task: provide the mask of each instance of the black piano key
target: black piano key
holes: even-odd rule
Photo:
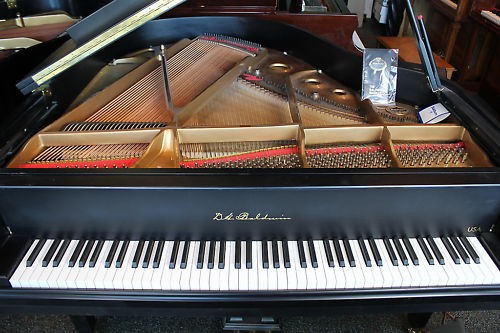
[[[154,244],[157,242],[155,241],[149,241],[144,258],[142,263],[142,267],[144,268],[148,268],[151,258],[154,246]]]
[[[403,265],[405,266],[409,265],[408,259],[403,249],[399,239],[395,237],[396,238],[393,238],[394,245]]]
[[[463,261],[467,264],[470,264],[470,258],[467,254],[465,250],[462,246],[458,238],[459,237],[453,236],[451,237],[449,237],[455,248],[458,252]]]
[[[190,245],[190,241],[185,241],[184,244],[181,260],[180,267],[181,269],[185,269],[187,266],[188,257],[189,253]]]
[[[460,239],[469,254],[472,258],[475,263],[478,264],[480,263],[480,259],[479,257],[470,243],[466,237],[462,236],[461,235]]]
[[[345,239],[343,241],[344,244],[344,248],[346,252],[347,257],[350,267],[355,267],[356,265],[355,259],[350,245],[349,240]]]
[[[124,240],[123,242],[117,258],[116,260],[115,267],[117,268],[121,268],[123,264],[123,262],[129,246],[129,240]]]
[[[283,251],[284,261],[285,268],[291,268],[291,264],[289,252],[288,242],[287,240],[283,240],[282,243],[283,247]]]
[[[276,240],[274,240],[271,242],[272,247],[273,265],[274,268],[278,268],[280,267],[279,256],[278,244]]]
[[[460,264],[460,258],[449,241],[447,237],[441,237],[441,241],[442,241],[446,249],[450,255],[455,264]]]
[[[389,239],[385,237],[383,240],[384,244],[385,245],[390,259],[393,266],[398,266],[398,260],[395,253],[391,243]]]
[[[266,242],[265,240],[261,242],[262,246],[262,259],[263,267],[264,269],[268,269],[269,267],[268,246],[267,240]]]
[[[317,257],[315,250],[314,244],[312,240],[308,240],[308,247],[311,261],[313,269],[314,268],[318,268],[318,264]]]
[[[26,265],[27,267],[31,267],[36,259],[41,250],[44,245],[46,241],[45,239],[40,239],[35,247],[29,256],[27,260]]]
[[[144,240],[140,240],[138,243],[133,259],[132,264],[132,268],[136,268],[139,266],[139,262],[141,257],[144,246],[145,241]]]
[[[121,242],[118,240],[114,240],[112,244],[108,254],[105,261],[105,268],[110,268],[111,266],[115,255],[119,244]]]
[[[329,267],[334,267],[334,260],[332,251],[330,245],[329,240],[325,239],[323,242],[325,252]]]
[[[169,269],[174,269],[176,264],[178,252],[179,250],[180,242],[179,240],[175,240],[173,246],[171,256],[170,255]]]
[[[94,266],[95,268],[96,263],[101,252],[104,244],[104,240],[99,240],[90,259],[89,263],[89,267],[93,268]]]
[[[160,264],[164,246],[165,242],[164,240],[159,240],[158,243],[153,261],[153,268],[158,268]]]
[[[307,268],[307,264],[303,242],[304,241],[300,240],[298,242],[297,240],[298,249],[300,264],[302,268]]]
[[[203,240],[200,241],[199,249],[197,257],[197,269],[202,269],[203,267],[204,258],[206,242]]]
[[[64,240],[63,243],[59,249],[53,261],[53,267],[57,267],[60,265],[62,258],[64,255],[68,247],[71,242],[71,240]]]
[[[434,259],[424,240],[421,237],[417,237],[417,241],[429,265],[434,265]]]
[[[372,251],[372,253],[374,257],[375,263],[376,261],[377,266],[383,266],[382,258],[376,244],[375,240],[371,237],[368,240],[368,242]]]
[[[419,265],[419,260],[408,238],[406,237],[402,237],[403,243],[414,265]]]
[[[51,245],[48,251],[42,261],[42,267],[47,267],[49,264],[61,241],[60,239],[55,239]]]
[[[252,267],[252,241],[248,240],[247,242],[246,240],[246,267],[247,269],[251,269]]]
[[[437,260],[440,265],[444,265],[445,263],[444,258],[439,249],[435,243],[433,238],[429,236],[428,238],[427,236],[427,240],[432,251],[436,257]]]
[[[334,247],[335,252],[337,257],[338,263],[340,267],[345,267],[345,262],[343,254],[341,250],[340,243],[338,239],[334,239],[333,241]]]
[[[372,265],[371,259],[368,251],[365,244],[363,239],[358,239],[358,242],[364,262],[367,267],[371,267]]]
[[[235,244],[235,268],[237,269],[241,269],[241,241],[236,241]]]
[[[207,265],[208,269],[212,269],[214,268],[215,254],[216,246],[216,242],[214,241],[210,241],[209,244],[208,262]]]
[[[219,251],[218,266],[219,269],[224,269],[225,265],[225,260],[226,244],[224,240],[221,240],[220,243]]]
[[[85,240],[82,240],[78,241],[77,245],[74,250],[72,255],[70,258],[68,266],[70,267],[74,267],[77,262],[79,256],[84,246],[86,241]]]
[[[89,240],[86,245],[84,250],[79,260],[79,267],[85,267],[86,264],[90,255],[95,242],[94,240]]]

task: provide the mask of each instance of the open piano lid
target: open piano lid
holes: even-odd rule
[[[72,46],[69,51],[67,50],[60,54],[56,51],[50,65],[43,65],[17,84],[18,89],[25,95],[40,87],[54,77],[91,55],[136,29],[145,23],[157,17],[163,13],[186,1],[187,0],[145,0],[141,1],[131,0],[114,0],[88,17],[71,27],[66,31],[71,38]]]

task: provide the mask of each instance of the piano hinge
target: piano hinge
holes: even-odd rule
[[[230,317],[226,317],[224,322],[223,331],[248,332],[282,332],[281,325],[278,319],[271,317],[244,317],[232,316]]]
[[[17,0],[5,0],[5,2],[7,6],[8,9],[16,9],[17,7]]]

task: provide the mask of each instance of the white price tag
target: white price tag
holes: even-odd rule
[[[434,124],[442,121],[447,118],[450,114],[450,113],[441,103],[437,103],[422,110],[418,113],[420,121],[425,124]]]

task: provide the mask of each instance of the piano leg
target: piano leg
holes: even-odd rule
[[[242,317],[233,316],[229,317],[226,317],[224,321],[223,331],[248,332],[282,332],[280,323],[278,319],[271,317]]]
[[[429,313],[408,313],[407,317],[409,325],[412,328],[424,328],[433,313],[431,312],[427,312]]]
[[[81,316],[72,315],[70,318],[75,328],[78,333],[92,333],[94,332],[96,319],[94,316]]]

